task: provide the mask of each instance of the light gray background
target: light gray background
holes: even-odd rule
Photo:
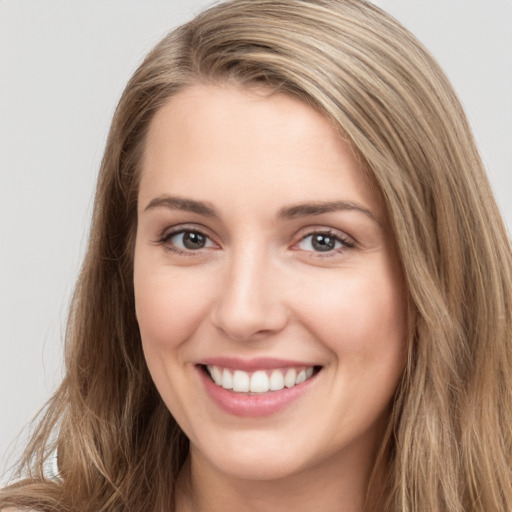
[[[61,377],[61,348],[67,308],[86,242],[93,189],[111,116],[124,85],[144,55],[170,28],[185,21],[211,2],[207,0],[0,0],[0,473],[20,453],[25,437],[17,435],[55,388]],[[452,81],[467,111],[509,229],[512,221],[512,0],[374,0],[416,34],[438,59]]]

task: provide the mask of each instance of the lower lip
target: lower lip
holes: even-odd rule
[[[266,393],[249,395],[245,393],[236,393],[231,390],[227,390],[215,384],[201,367],[197,367],[199,374],[208,394],[214,403],[222,410],[232,415],[247,417],[260,417],[272,415],[282,410],[300,398],[311,386],[316,379],[316,374],[311,377],[302,383],[290,388],[284,388],[278,391],[271,391]]]

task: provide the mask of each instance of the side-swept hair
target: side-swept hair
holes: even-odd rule
[[[145,59],[128,84],[115,113],[99,175],[88,251],[73,299],[66,339],[66,377],[47,407],[21,463],[24,480],[0,492],[0,505],[59,511],[153,511],[167,509],[173,502],[175,481],[188,451],[187,439],[159,397],[145,364],[134,309],[132,272],[139,170],[146,135],[153,116],[172,96],[192,84],[230,82],[245,87],[264,85],[276,92],[297,96],[328,117],[351,143],[385,203],[407,285],[410,335],[408,362],[390,414],[389,424],[374,471],[388,479],[379,483],[379,512],[500,512],[512,510],[512,262],[510,242],[491,191],[465,115],[447,79],[427,51],[399,23],[365,0],[232,0],[213,7],[167,35]],[[44,462],[57,449],[59,478],[44,475]]]

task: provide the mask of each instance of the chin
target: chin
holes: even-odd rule
[[[274,455],[262,460],[260,455],[252,460],[246,459],[244,460],[240,457],[233,458],[225,461],[217,461],[218,469],[226,475],[232,478],[250,481],[278,481],[295,476],[300,473],[303,467],[295,461],[283,459]]]
[[[233,439],[225,445],[217,442],[211,450],[212,445],[207,449],[200,448],[193,451],[202,459],[206,458],[211,466],[216,467],[218,471],[233,478],[256,481],[285,479],[301,472],[308,466],[307,456],[301,448],[302,443],[298,443],[294,446],[279,439],[263,436],[259,433],[252,436],[245,436],[233,435],[233,437],[245,437],[237,442]],[[198,452],[203,452],[200,456]]]

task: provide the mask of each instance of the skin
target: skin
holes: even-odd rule
[[[379,195],[369,184],[349,144],[343,140],[327,119],[299,99],[258,89],[244,90],[231,85],[196,85],[174,96],[156,115],[150,127],[142,168],[134,267],[136,310],[147,364],[163,400],[191,441],[191,453],[178,482],[177,511],[318,511],[363,511],[368,480],[389,407],[405,364],[405,292],[399,263]],[[276,413],[260,417],[240,417],[221,410],[206,392],[197,364],[205,358],[226,356],[249,360],[258,357],[293,359],[322,367],[301,396]],[[204,202],[216,215],[176,208],[176,203],[160,200],[164,195]],[[343,201],[344,208],[325,212],[288,209],[296,205]],[[183,229],[205,235],[203,248],[191,249],[184,245]],[[333,249],[319,252],[311,233],[325,233],[336,241]]]

